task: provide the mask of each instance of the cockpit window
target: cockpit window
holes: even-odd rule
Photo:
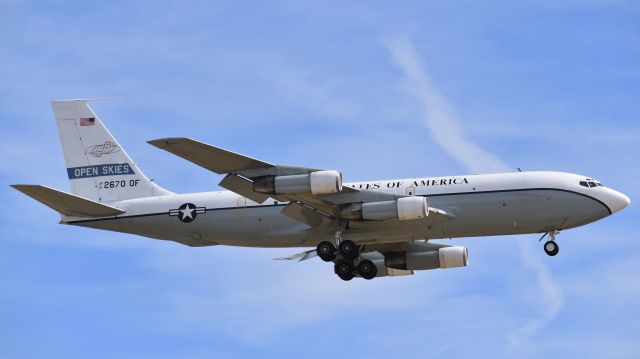
[[[600,182],[589,178],[585,180],[587,181],[580,181],[579,183],[581,186],[590,188],[597,187],[604,187],[604,185]]]

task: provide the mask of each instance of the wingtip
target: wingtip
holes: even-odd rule
[[[173,144],[181,140],[185,140],[189,138],[183,137],[169,137],[167,138],[163,138],[146,141],[147,143],[157,147],[159,147],[163,145],[168,145]]]
[[[37,187],[38,185],[19,184],[18,184],[10,184],[9,186],[17,190],[21,191],[26,188],[31,187]]]
[[[123,98],[121,97],[103,97],[99,98],[87,98],[83,99],[79,98],[73,99],[65,99],[53,100],[50,102],[55,103],[59,103],[80,102],[88,102],[99,101],[118,100]]]

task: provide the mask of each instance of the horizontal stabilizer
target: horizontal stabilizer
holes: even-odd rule
[[[117,215],[125,213],[125,211],[120,209],[64,192],[40,185],[10,185],[14,188],[53,209],[62,214],[69,216],[94,217],[101,217]]]

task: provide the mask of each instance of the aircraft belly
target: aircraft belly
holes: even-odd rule
[[[219,244],[237,246],[260,247],[297,247],[311,245],[316,246],[318,233],[307,226],[281,214],[282,206],[265,206],[263,207],[213,209],[197,215],[193,221],[183,222],[176,217],[161,213],[157,214],[115,219],[83,222],[75,225],[140,235],[158,239],[170,240],[193,246],[199,246]]]
[[[297,247],[311,245],[315,246],[317,242],[315,239],[316,233],[306,225],[281,214],[283,206],[260,207],[248,208],[241,211],[213,211],[217,222],[225,224],[211,229],[211,235],[222,244],[230,245],[256,247]]]

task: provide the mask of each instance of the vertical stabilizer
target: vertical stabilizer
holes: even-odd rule
[[[114,202],[127,199],[165,195],[171,193],[152,182],[145,176],[107,129],[99,118],[88,105],[88,100],[66,100],[51,102],[62,146],[67,168],[67,172],[73,194],[92,200],[100,202]]]

